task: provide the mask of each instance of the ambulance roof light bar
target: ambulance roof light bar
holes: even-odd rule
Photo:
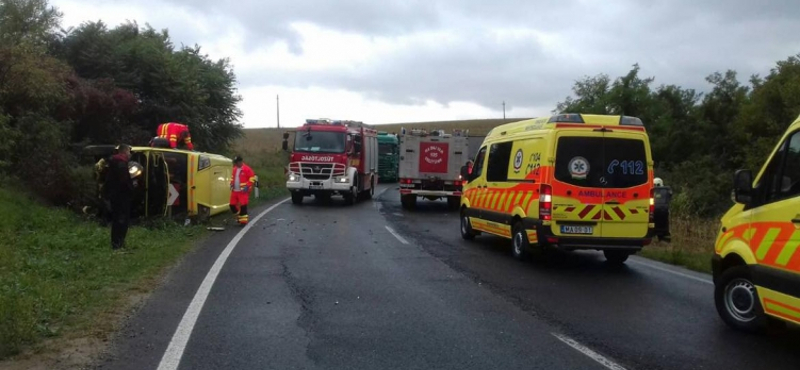
[[[551,116],[547,123],[585,123],[585,122],[580,114],[572,113],[565,113]]]
[[[642,121],[640,118],[631,116],[621,116],[620,119],[620,125],[629,126],[637,126],[642,127],[644,126]]]

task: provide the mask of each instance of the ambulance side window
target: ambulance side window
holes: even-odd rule
[[[800,195],[800,132],[796,132],[790,136],[788,140],[783,144],[770,163],[764,176],[766,188],[766,194],[764,194],[764,203],[772,203],[794,197]]]
[[[480,149],[477,155],[474,163],[471,178],[476,179],[480,177],[482,173],[484,160],[485,159],[486,147]]]
[[[507,181],[509,161],[510,159],[513,142],[505,142],[491,145],[487,166],[487,181],[492,182],[502,182]]]

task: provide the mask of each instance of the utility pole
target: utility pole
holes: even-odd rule
[[[506,119],[505,108],[505,103],[504,100],[502,104],[503,106],[503,119]]]
[[[280,119],[279,102],[279,95],[276,95],[276,99],[277,117],[277,127],[279,130],[280,126]]]

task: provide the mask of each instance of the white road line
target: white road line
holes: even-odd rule
[[[390,187],[387,187],[385,188],[381,191],[380,192],[376,197],[377,198],[383,195],[389,188]]]
[[[633,260],[629,260],[629,262],[633,262],[635,264],[644,266],[683,277],[700,282],[713,285],[713,281],[705,279],[688,274],[681,272],[657,266],[652,264]]]
[[[396,238],[402,243],[405,244],[409,244],[407,240],[405,239],[395,231],[387,225],[387,226],[384,227]]]
[[[554,333],[550,333],[554,336],[561,341],[580,352],[609,369],[614,370],[626,370],[624,367],[618,364],[595,352],[587,347],[568,337],[560,334]]]
[[[263,216],[281,204],[289,200],[289,197],[273,205],[259,214],[254,218],[241,230],[235,236],[221,253],[214,264],[209,271],[197,291],[193,299],[187,308],[164,354],[158,367],[158,370],[177,370],[184,351],[200,313],[215,281],[227,259],[238,243],[250,228]]]

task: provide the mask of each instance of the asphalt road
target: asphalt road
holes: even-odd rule
[[[444,202],[419,201],[417,211],[402,211],[396,188],[383,185],[384,194],[349,207],[337,198],[325,205],[307,197],[302,207],[280,202],[240,234],[235,228],[215,235],[182,262],[120,332],[107,355],[97,365],[97,369],[615,369],[800,369],[800,335],[796,329],[772,336],[743,335],[724,326],[714,310],[710,277],[636,257],[620,268],[607,267],[600,252],[558,253],[545,262],[518,262],[511,258],[509,245],[501,239],[483,235],[468,243],[460,238],[457,214],[448,211]]]

